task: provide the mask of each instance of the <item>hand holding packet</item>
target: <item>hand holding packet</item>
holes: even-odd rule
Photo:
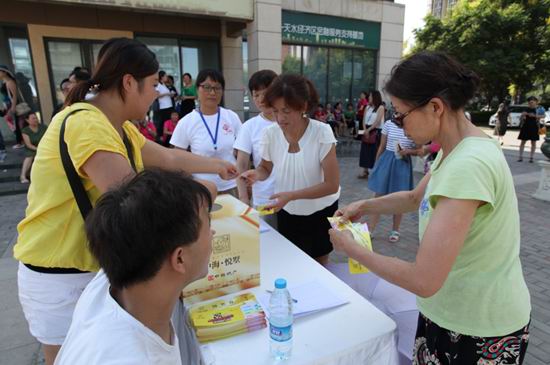
[[[340,231],[349,230],[352,234],[356,242],[360,245],[367,248],[372,251],[372,243],[367,223],[353,223],[348,220],[344,220],[340,217],[329,217],[327,218],[331,225],[333,229]],[[348,259],[349,270],[351,274],[361,274],[369,272],[368,268],[367,268],[351,258]]]

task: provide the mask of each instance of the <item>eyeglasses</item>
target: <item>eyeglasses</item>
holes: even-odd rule
[[[431,96],[419,104],[408,111],[404,113],[394,112],[391,118],[391,119],[394,124],[399,128],[403,128],[403,125],[404,119],[414,111],[428,104],[431,99],[447,91],[447,89],[445,89],[433,96]]]
[[[213,91],[217,94],[222,92],[223,88],[218,86],[212,86],[208,84],[204,84],[202,85],[198,85],[203,88],[205,92],[210,93]]]

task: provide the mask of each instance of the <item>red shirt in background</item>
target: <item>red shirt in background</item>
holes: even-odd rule
[[[167,143],[170,141],[172,135],[174,130],[175,130],[177,123],[178,122],[174,123],[171,119],[164,121],[163,140],[166,144]],[[171,133],[170,134],[166,134],[165,132],[167,131]]]
[[[314,119],[319,121],[326,122],[327,117],[327,113],[324,111],[316,111],[314,114]]]
[[[357,108],[357,117],[360,122],[363,120],[364,112],[366,108],[368,105],[368,101],[365,97],[365,99],[361,99],[358,101]]]
[[[148,131],[150,130],[154,132],[156,132],[156,129],[154,125],[150,120],[145,127],[141,124],[139,124],[139,130],[142,135],[147,139],[152,141],[156,140],[155,139],[151,133]]]

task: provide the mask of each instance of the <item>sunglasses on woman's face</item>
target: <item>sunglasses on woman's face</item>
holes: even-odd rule
[[[431,99],[437,97],[448,90],[447,87],[440,92],[433,96],[431,96],[419,104],[408,111],[404,113],[394,112],[391,118],[391,119],[394,124],[399,128],[403,128],[404,119],[414,111],[428,104]]]

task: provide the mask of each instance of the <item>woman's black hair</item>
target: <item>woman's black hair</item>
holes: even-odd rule
[[[186,72],[186,73],[183,74],[182,78],[186,76],[188,76],[192,81],[192,77],[191,74]]]
[[[254,73],[250,78],[248,85],[250,92],[256,91],[268,88],[273,81],[277,76],[275,72],[271,70],[266,69],[264,70],[260,70]]]
[[[271,83],[264,96],[264,101],[269,107],[273,107],[274,102],[278,99],[282,98],[287,106],[294,110],[303,111],[310,114],[315,106],[319,104],[319,96],[312,82],[308,79],[301,75],[295,74],[281,74]]]
[[[100,49],[96,66],[91,78],[87,81],[81,81],[71,89],[65,101],[65,106],[85,100],[86,95],[92,86],[98,92],[107,90],[116,89],[122,100],[125,100],[125,95],[122,83],[124,76],[128,74],[134,77],[141,87],[143,79],[158,72],[159,65],[154,53],[147,48],[144,44],[134,39],[122,38],[113,38],[106,41]]]
[[[413,55],[400,62],[392,69],[391,76],[385,87],[386,92],[414,106],[420,105],[427,102],[433,97],[439,97],[453,110],[461,109],[472,99],[479,84],[479,77],[473,72],[445,53],[428,51],[424,51]]]
[[[379,106],[381,106],[383,102],[382,99],[380,91],[376,90],[374,90],[370,92],[370,94],[372,98],[372,103],[374,107],[375,110],[377,110]]]
[[[158,72],[158,73],[159,83],[160,81],[166,74],[166,72],[162,70]]]
[[[197,88],[208,78],[209,78],[213,81],[217,82],[221,85],[222,89],[225,89],[225,81],[224,77],[222,73],[216,70],[212,69],[204,69],[199,72],[195,83]]]

